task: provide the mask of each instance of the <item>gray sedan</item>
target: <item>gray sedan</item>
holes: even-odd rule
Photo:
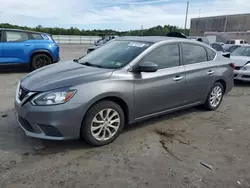
[[[233,70],[234,66],[229,58],[224,57],[205,44],[199,42],[183,39],[168,37],[122,37],[97,49],[78,60],[49,65],[30,73],[22,79],[18,85],[16,93],[15,106],[18,116],[18,123],[28,136],[45,139],[62,140],[83,138],[88,143],[95,146],[105,145],[115,140],[122,131],[125,125],[178,110],[203,104],[207,110],[216,110],[222,102],[223,96],[233,88]]]

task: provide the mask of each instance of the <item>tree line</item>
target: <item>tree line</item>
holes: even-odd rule
[[[75,35],[96,36],[112,35],[125,36],[141,36],[139,35],[146,36],[165,36],[169,32],[179,32],[184,33],[188,35],[189,31],[189,29],[185,30],[176,26],[167,25],[163,26],[158,25],[158,26],[147,29],[138,30],[124,31],[117,31],[109,29],[99,30],[101,29],[87,30],[83,29],[81,30],[75,27],[71,27],[67,29],[65,28],[53,27],[44,27],[40,25],[37,25],[39,26],[33,28],[31,27],[14,25],[6,23],[0,23],[0,28],[7,28],[16,29],[29,30],[47,33],[49,33],[53,35]]]

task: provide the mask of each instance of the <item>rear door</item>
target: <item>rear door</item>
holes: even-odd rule
[[[166,110],[181,106],[183,102],[185,83],[185,75],[184,66],[180,64],[180,55],[179,46],[176,42],[172,44],[167,44],[159,47],[144,57],[139,63],[148,62],[152,62],[157,64],[158,68],[157,72],[149,73],[144,72],[140,73],[134,73],[134,104],[136,116],[136,119],[140,119],[146,116],[153,114],[157,114]]]
[[[18,31],[6,31],[5,30],[4,35],[3,54],[4,60],[6,64],[21,63],[27,63],[29,62],[28,52],[31,45],[31,44],[32,43],[28,42],[29,38],[27,33],[26,32]]]
[[[3,33],[0,29],[0,63],[3,63],[3,39],[2,41],[3,37],[2,39],[3,35],[2,33]]]
[[[214,62],[213,64],[213,60],[215,57],[216,53],[210,49],[206,48],[201,45],[190,43],[182,43],[182,48],[184,64],[185,69],[186,73],[186,87],[184,104],[190,104],[200,102],[205,100],[215,80],[215,76],[214,75],[216,70],[216,66]]]

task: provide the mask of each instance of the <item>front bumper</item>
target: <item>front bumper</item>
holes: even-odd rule
[[[28,102],[21,106],[15,101],[15,107],[17,114],[17,120],[20,126],[24,131],[27,136],[51,140],[67,140],[78,139],[80,136],[80,132],[82,120],[84,116],[84,109],[82,105],[76,104],[68,104],[68,103],[60,105],[54,106],[33,106]]]
[[[234,78],[235,80],[250,81],[250,71],[242,70],[235,70],[234,73]]]

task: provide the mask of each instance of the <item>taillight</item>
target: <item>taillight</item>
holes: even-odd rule
[[[235,64],[234,63],[230,63],[230,67],[231,66],[234,71],[235,69]]]

